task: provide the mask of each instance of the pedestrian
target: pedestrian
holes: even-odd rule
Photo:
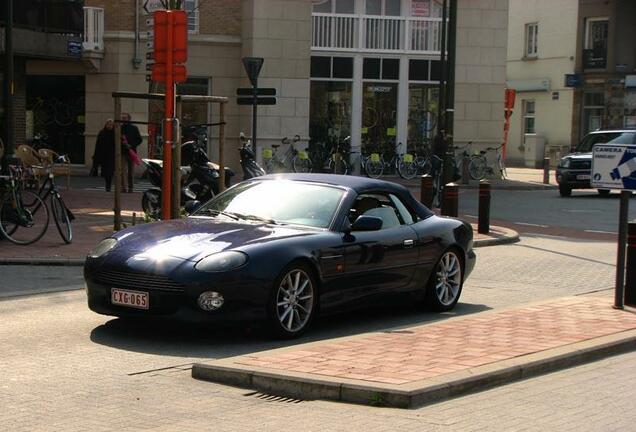
[[[122,123],[121,127],[122,143],[122,178],[123,190],[132,193],[133,191],[134,177],[134,165],[133,158],[130,157],[129,150],[137,153],[137,149],[143,140],[137,126],[131,123],[131,117],[129,113],[123,113],[121,117]]]
[[[93,159],[95,164],[101,166],[101,174],[105,181],[105,188],[107,192],[110,192],[115,168],[115,125],[113,119],[108,119],[103,127],[98,134]]]

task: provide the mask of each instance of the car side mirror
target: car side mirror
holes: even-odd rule
[[[361,215],[355,221],[351,227],[351,231],[377,231],[382,229],[383,221],[381,218],[373,216]]]
[[[198,210],[202,205],[201,201],[195,200],[190,200],[185,203],[185,210],[188,215],[192,214]]]

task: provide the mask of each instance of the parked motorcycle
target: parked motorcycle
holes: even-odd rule
[[[242,132],[240,134],[240,138],[242,145],[239,150],[240,156],[240,163],[244,174],[243,176],[243,180],[265,175],[265,171],[256,161],[255,155],[251,145],[251,140],[248,140]]]

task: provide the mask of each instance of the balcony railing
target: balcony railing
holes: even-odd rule
[[[104,9],[95,7],[84,7],[84,22],[83,47],[84,51],[100,52],[104,50]]]
[[[399,17],[393,17],[362,15],[328,14],[314,13],[312,17],[312,48],[325,50],[338,51],[393,52],[397,51],[440,54],[441,50],[441,18]]]

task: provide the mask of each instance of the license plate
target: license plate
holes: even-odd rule
[[[149,298],[148,293],[144,292],[125,290],[111,288],[111,300],[112,304],[141,309],[149,309]]]
[[[577,180],[589,180],[591,179],[591,175],[577,175]]]

